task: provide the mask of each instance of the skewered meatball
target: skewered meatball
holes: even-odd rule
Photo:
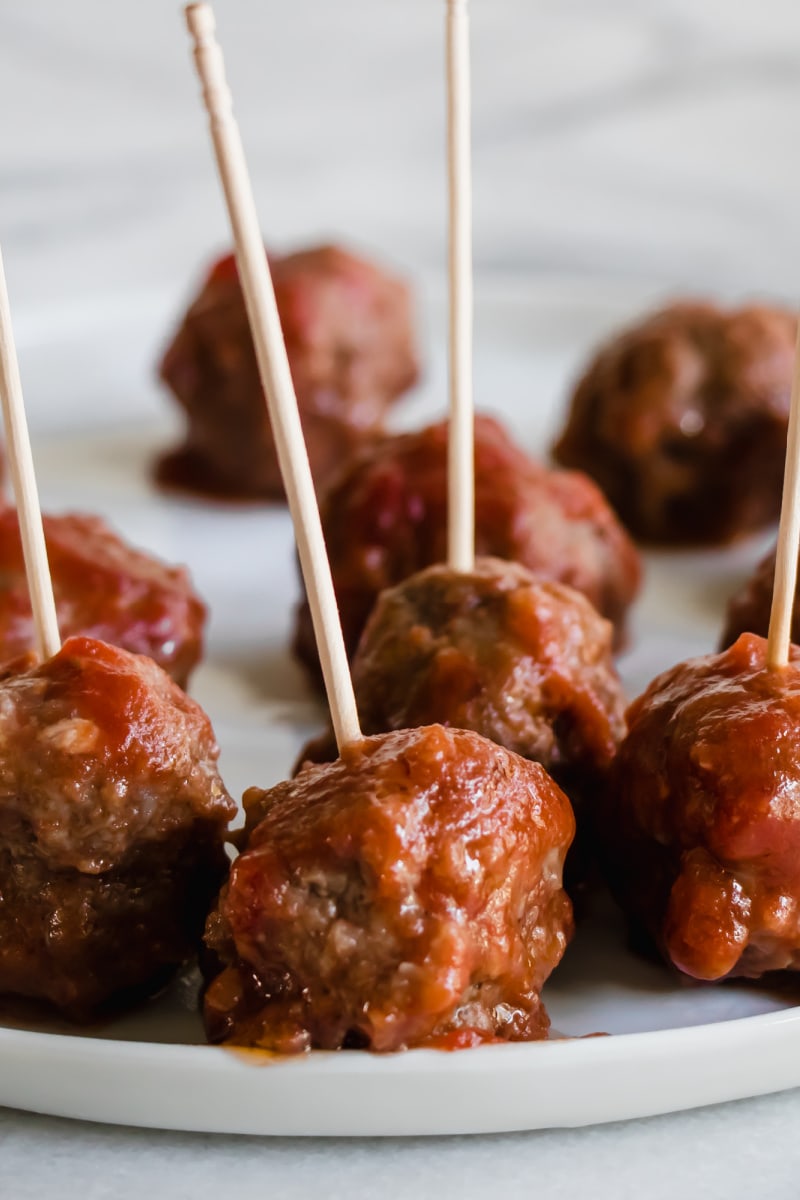
[[[800,650],[793,650],[791,664],[784,670],[766,670],[766,641],[745,633],[725,652],[688,661],[659,676],[628,711],[629,731],[619,751],[602,817],[609,881],[636,928],[643,930],[677,969],[700,980],[718,980],[728,976],[757,977],[768,970],[800,968],[800,739]]]
[[[796,316],[776,308],[757,305],[727,312],[707,303],[681,303],[657,313],[602,346],[575,389],[567,425],[554,454],[563,465],[583,469],[598,482],[633,535],[658,543],[723,543],[770,523],[779,515],[796,333]]]
[[[81,633],[151,657],[184,688],[202,655],[206,608],[193,590],[187,569],[167,565],[125,544],[101,519],[93,516],[71,514],[44,517],[45,536],[62,638]],[[13,507],[0,510],[0,664],[25,653],[33,642],[33,624],[17,512]]]
[[[522,756],[541,763],[572,798],[597,784],[611,763],[624,730],[624,698],[611,656],[612,628],[582,595],[563,585],[538,579],[521,565],[485,557],[476,561],[472,572],[457,572],[443,565],[428,568],[380,594],[353,659],[353,679],[362,729],[369,734],[434,723],[475,731]],[[310,746],[311,757],[336,758],[332,734],[325,744]]]
[[[626,612],[640,586],[639,555],[593,483],[580,473],[547,470],[518,450],[498,421],[481,415],[475,426],[476,552],[518,562],[545,578],[564,582],[586,595],[614,625],[621,641]],[[413,433],[385,437],[355,455],[321,498],[321,514],[346,643],[351,656],[380,592],[446,557],[447,499],[447,424],[441,423]],[[304,601],[299,608],[294,644],[295,654],[316,674],[318,661],[308,605]]]
[[[771,611],[776,554],[774,547],[769,554],[761,560],[753,574],[731,598],[727,606],[726,619],[720,645],[722,649],[732,644],[741,633],[750,632],[766,637],[768,632]],[[795,643],[800,641],[800,597],[798,597],[793,608],[791,639]]]
[[[207,927],[206,939],[222,965],[205,996],[205,1019],[210,1039],[284,1052],[350,1046],[385,1051],[450,1039],[461,1045],[471,1037],[525,1040],[544,1037],[550,1024],[538,992],[561,958],[572,928],[571,905],[561,886],[562,863],[575,828],[569,802],[539,764],[530,763],[474,734],[433,726],[372,737],[348,748],[334,764],[306,767],[296,778],[265,791],[246,792],[247,840]]]
[[[314,480],[320,486],[344,455],[381,427],[386,410],[418,377],[409,294],[404,283],[338,248],[327,246],[270,260],[277,302]],[[187,415],[188,426],[184,445],[161,461],[156,472],[161,481],[204,493],[247,498],[283,498],[283,486],[234,257],[229,256],[217,262],[187,313],[161,364],[160,374]]]
[[[225,872],[224,829],[236,810],[216,771],[217,749],[207,717],[153,661],[91,639],[77,636],[42,666],[30,666],[30,658],[9,666],[0,682],[0,993],[50,1002],[73,1019],[85,1019],[109,1002],[159,986],[173,968],[189,957],[199,940],[207,910]]]

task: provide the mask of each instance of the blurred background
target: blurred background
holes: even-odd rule
[[[800,9],[784,0],[732,4],[711,0],[472,0],[474,116],[475,258],[479,280],[492,272],[529,278],[566,277],[595,282],[630,280],[660,291],[691,289],[797,297],[800,256],[800,164],[795,153],[800,96]],[[65,300],[74,314],[132,293],[171,288],[175,297],[187,295],[201,264],[228,239],[179,5],[170,0],[138,0],[128,7],[102,0],[27,0],[0,13],[0,101],[3,113],[0,225],[18,323],[62,313]],[[419,276],[444,271],[443,0],[217,0],[217,19],[267,236],[277,246],[336,236],[382,254]]]

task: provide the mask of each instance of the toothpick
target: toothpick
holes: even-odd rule
[[[362,738],[342,631],[310,468],[271,278],[239,130],[233,114],[231,94],[226,81],[222,52],[215,38],[215,18],[208,3],[189,4],[185,10],[187,24],[194,43],[194,59],[201,82],[218,167],[234,237],[236,258],[257,358],[260,377],[266,397],[279,463],[295,532],[300,561],[312,617],[336,740],[339,749]]]
[[[12,483],[20,530],[25,568],[34,624],[35,650],[40,659],[48,659],[57,653],[61,644],[34,470],[17,357],[12,328],[9,302],[2,255],[0,250],[0,400]]]
[[[777,547],[772,603],[767,643],[766,665],[771,668],[783,668],[788,664],[800,547],[800,326],[798,326],[788,430],[781,513]]]
[[[456,571],[470,571],[475,564],[474,430],[472,367],[472,327],[473,317],[471,237],[472,217],[470,135],[470,68],[467,0],[447,0],[446,36],[447,48],[447,117],[449,224],[449,349],[450,405],[448,452],[448,564]]]

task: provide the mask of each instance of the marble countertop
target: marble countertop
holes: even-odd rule
[[[800,9],[786,0],[732,4],[711,0],[472,0],[476,288],[491,277],[602,289],[773,296],[795,302],[800,292],[800,161],[794,153],[800,98]],[[0,183],[0,231],[18,330],[32,343],[49,328],[90,321],[130,298],[185,296],[201,262],[229,241],[177,3],[143,0],[126,8],[103,0],[25,0],[0,12],[0,106],[4,113]],[[214,1197],[234,1189],[240,1197],[475,1197],[482,1195],[618,1198],[796,1196],[800,1091],[624,1125],[506,1136],[377,1142],[262,1141],[105,1128],[0,1111],[0,1172],[3,1194],[18,1200],[54,1193],[71,1198]],[[375,250],[421,279],[437,279],[444,267],[442,0],[218,0],[217,16],[265,227],[273,244],[288,245],[334,236]]]
[[[641,280],[664,288],[795,294],[800,228],[795,216],[800,166],[793,151],[800,84],[800,13],[786,0],[733,5],[714,0],[594,0],[472,0],[476,283],[487,272]],[[25,0],[0,16],[0,101],[6,114],[2,156],[3,238],[17,311],[63,301],[82,306],[110,293],[168,283],[182,290],[211,246],[229,241],[177,3],[139,0],[128,22],[104,0]],[[414,272],[441,269],[444,241],[442,22],[439,0],[292,0],[219,0],[218,19],[264,224],[273,242],[289,244],[329,233],[373,246]]]
[[[17,1200],[40,1200],[49,1194],[70,1200],[215,1200],[220,1196],[248,1200],[265,1197],[293,1200],[468,1200],[485,1196],[553,1200],[673,1200],[677,1197],[717,1200],[797,1200],[799,1097],[793,1093],[645,1120],[583,1129],[459,1138],[366,1140],[322,1140],[253,1139],[118,1129],[0,1111],[0,1160],[4,1194]]]

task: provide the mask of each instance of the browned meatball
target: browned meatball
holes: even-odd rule
[[[187,569],[170,566],[126,544],[99,517],[77,514],[44,517],[44,530],[61,637],[82,633],[152,658],[183,687],[202,656],[206,607],[193,590]],[[33,643],[33,623],[17,514],[13,507],[0,510],[0,664],[25,653]]]
[[[353,659],[353,679],[362,729],[368,734],[435,723],[475,731],[522,756],[542,763],[572,798],[597,784],[611,763],[624,730],[624,697],[611,655],[612,629],[585,597],[562,584],[541,580],[519,564],[479,557],[472,572],[457,572],[443,565],[428,568],[380,594]],[[330,737],[330,757],[335,757],[335,744]]]
[[[688,661],[659,676],[628,711],[629,730],[616,761],[600,827],[605,844],[609,881],[635,926],[654,940],[668,962],[689,976],[709,981],[731,976],[757,977],[767,971],[800,968],[800,650],[793,650],[791,664],[784,670],[766,669],[766,640],[746,633],[725,652]]]
[[[543,577],[565,583],[586,595],[614,625],[620,640],[627,611],[640,586],[640,557],[594,484],[580,473],[549,470],[520,451],[497,421],[479,415],[475,430],[476,552],[518,562]],[[321,515],[347,647],[352,656],[368,617],[381,591],[446,558],[447,498],[447,425],[443,422],[412,433],[385,437],[355,455],[321,498]],[[300,604],[294,643],[295,654],[316,674],[318,661],[308,605]]]
[[[206,939],[222,965],[205,996],[205,1019],[210,1040],[282,1051],[357,1046],[384,1052],[453,1038],[458,1045],[471,1037],[526,1040],[544,1037],[550,1024],[538,993],[560,959],[572,929],[571,905],[561,886],[562,863],[575,829],[569,802],[539,764],[532,764],[472,733],[433,726],[375,736],[351,747],[333,764],[306,767],[297,777],[265,792],[255,788],[246,793],[247,840],[208,924]]]
[[[276,298],[314,479],[319,487],[344,455],[381,427],[386,410],[418,377],[409,292],[405,284],[367,262],[331,245],[282,257],[270,257]],[[188,423],[184,445],[160,461],[157,472],[159,480],[201,492],[239,498],[283,498],[283,487],[234,256],[221,259],[212,269],[163,358],[159,373],[185,411]]]
[[[709,303],[680,303],[652,315],[602,346],[574,391],[568,423],[553,452],[560,463],[587,471],[600,485],[633,535],[657,543],[723,543],[771,522],[779,514],[796,334],[796,315],[776,308],[756,305],[726,312]]]
[[[107,1003],[156,986],[197,947],[207,910],[227,867],[222,838],[235,808],[217,772],[217,747],[207,717],[153,661],[82,636],[68,640],[56,656],[41,665],[13,664],[0,681],[0,993],[49,1002],[74,1019],[86,1019]]]
[[[735,641],[741,633],[750,632],[766,637],[768,632],[771,611],[776,552],[775,548],[761,560],[753,574],[731,598],[728,603],[725,624],[719,648],[724,649]],[[800,595],[795,600],[792,617],[791,640],[796,643],[800,641]]]

